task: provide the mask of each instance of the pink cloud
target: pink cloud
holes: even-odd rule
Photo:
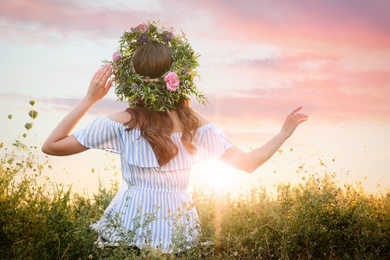
[[[355,86],[352,82],[345,82],[335,79],[325,79],[321,80],[313,80],[293,81],[283,87],[272,89],[254,89],[238,93],[241,95],[245,94],[245,97],[237,97],[234,92],[229,96],[211,96],[211,103],[207,108],[214,112],[207,112],[206,108],[199,107],[205,113],[214,114],[223,118],[232,118],[239,119],[243,117],[255,119],[256,118],[270,121],[279,120],[291,110],[296,107],[302,105],[306,114],[310,114],[311,121],[321,124],[364,121],[377,121],[386,123],[390,123],[390,110],[389,87],[385,87],[381,84],[366,84],[358,81]],[[387,81],[388,75],[382,74],[382,78]],[[355,75],[358,77],[364,75]]]
[[[153,17],[153,11],[148,14],[144,12],[130,12],[126,10],[111,10],[90,6],[89,7],[83,6],[77,1],[48,1],[38,0],[34,1],[24,0],[15,1],[9,0],[0,1],[0,14],[3,20],[3,30],[1,38],[15,41],[25,41],[28,39],[34,42],[52,42],[57,40],[61,41],[62,37],[80,37],[86,39],[104,40],[108,38],[116,38],[126,29],[145,20],[145,17],[149,16]]]
[[[270,73],[274,73],[287,75],[291,74],[296,75],[304,74],[306,77],[308,72],[322,74],[333,73],[342,70],[342,58],[335,54],[325,54],[310,52],[302,52],[298,53],[291,53],[281,54],[277,56],[262,58],[242,59],[234,61],[236,62],[229,65],[229,69],[241,68],[250,73],[259,75]]]
[[[365,121],[366,120],[390,123],[390,71],[385,68],[381,70],[373,70],[354,71],[344,67],[342,59],[336,56],[321,55],[306,53],[302,54],[282,56],[272,58],[245,60],[240,60],[221,69],[230,75],[237,71],[244,71],[246,76],[239,76],[245,81],[246,89],[232,86],[226,86],[230,96],[224,93],[213,97],[214,101],[210,106],[214,114],[223,117],[239,118],[243,116],[251,118],[265,117],[267,121],[279,118],[293,108],[297,106],[303,105],[308,114],[312,114],[313,120],[319,123],[323,122],[332,123]]]
[[[243,115],[254,118],[259,116],[259,111],[265,113],[264,117],[271,120],[286,113],[295,106],[303,105],[308,113],[312,113],[313,121],[330,123],[351,122],[368,120],[390,123],[390,70],[386,66],[381,69],[367,67],[361,70],[348,68],[347,64],[349,60],[337,54],[327,54],[306,52],[296,53],[264,58],[240,59],[233,63],[218,68],[228,75],[235,75],[241,79],[232,83],[227,82],[225,88],[229,89],[230,97],[224,96],[214,97],[221,108],[212,106],[214,112],[222,117],[229,116],[237,118]],[[247,88],[241,88],[233,85],[240,81]],[[366,60],[367,64],[373,60]],[[244,72],[243,74],[237,73],[237,71]]]
[[[143,22],[154,20],[174,27],[180,30],[182,25],[180,19],[188,20],[189,14],[196,15],[196,10],[189,10],[190,13],[183,12],[183,3],[172,1],[154,1],[152,6],[147,6],[148,3],[138,3],[135,5],[120,3],[105,3],[102,5],[93,1],[84,2],[75,0],[63,1],[33,0],[2,0],[0,3],[0,11],[2,32],[0,39],[17,43],[29,44],[34,43],[47,43],[49,44],[58,42],[62,43],[64,39],[71,38],[99,41],[117,39],[124,31]],[[139,5],[144,5],[145,8],[139,9]]]
[[[202,1],[208,3],[203,3],[215,17],[215,27],[225,31],[236,40],[240,40],[270,43],[291,48],[314,44],[321,45],[328,42],[335,44],[361,46],[369,47],[373,45],[384,47],[388,47],[390,42],[390,19],[386,10],[390,9],[390,3],[383,1],[355,1],[353,5],[347,1],[328,1],[324,0],[316,1],[276,1],[264,1]]]
[[[291,50],[300,49],[312,49],[339,48],[345,46],[358,46],[369,48],[374,45],[378,47],[388,49],[390,44],[390,19],[386,10],[390,9],[390,3],[383,1],[367,1],[359,0],[351,4],[347,1],[329,1],[325,0],[296,2],[276,0],[271,3],[267,1],[234,1],[230,0],[216,1],[201,0],[197,1],[156,1],[154,6],[163,6],[163,8],[151,8],[147,11],[141,11],[128,7],[120,9],[98,7],[91,5],[82,5],[77,1],[63,1],[23,0],[17,1],[5,0],[0,2],[0,13],[3,23],[2,38],[15,39],[19,35],[34,41],[53,39],[59,36],[64,37],[80,37],[91,39],[117,38],[122,32],[130,26],[149,19],[164,20],[174,26],[187,26],[204,37],[225,37],[224,41],[266,43],[278,46],[287,47]],[[193,26],[187,22],[189,16],[200,13],[212,21],[207,29],[210,35],[204,35],[206,28]]]

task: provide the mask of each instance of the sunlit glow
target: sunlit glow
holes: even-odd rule
[[[213,195],[219,195],[228,194],[233,196],[239,194],[243,185],[247,185],[248,179],[246,174],[233,168],[226,164],[216,160],[214,160],[204,163],[195,169],[194,173],[196,180],[195,186],[202,186],[207,192],[207,190],[211,191]]]

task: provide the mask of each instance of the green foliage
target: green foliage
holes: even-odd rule
[[[309,174],[304,182],[293,187],[286,184],[279,184],[277,197],[273,198],[269,197],[264,189],[255,188],[235,199],[225,196],[211,197],[205,192],[197,189],[193,193],[194,205],[198,211],[202,233],[198,244],[187,250],[178,250],[172,255],[166,255],[151,249],[138,250],[122,244],[118,247],[101,249],[94,244],[97,234],[88,227],[90,223],[100,218],[118,188],[117,182],[108,188],[101,186],[92,199],[73,193],[71,189],[52,182],[41,173],[43,169],[50,166],[47,160],[40,158],[36,146],[27,146],[18,139],[9,146],[0,142],[0,224],[0,259],[390,259],[390,194],[367,195],[360,185],[338,187],[335,175]],[[174,239],[177,247],[186,246],[186,241],[180,232],[180,224]],[[153,215],[145,217],[146,223],[153,220]],[[124,234],[131,239],[131,234]]]

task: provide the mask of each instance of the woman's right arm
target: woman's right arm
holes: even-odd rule
[[[71,132],[77,124],[84,116],[89,111],[92,106],[106,95],[111,87],[112,80],[109,79],[113,69],[111,65],[105,65],[100,67],[91,80],[87,93],[80,103],[62,119],[62,120],[46,139],[42,146],[42,152],[50,155],[61,156],[71,155],[82,152],[88,149],[79,143],[71,133]]]
[[[298,125],[307,120],[308,116],[304,114],[298,113],[302,107],[297,107],[299,108],[293,110],[287,117],[282,127],[280,132],[277,134],[265,144],[249,152],[245,152],[235,146],[227,150],[219,159],[232,166],[235,168],[251,173],[272,157],[276,153],[286,140],[290,137],[297,127]]]

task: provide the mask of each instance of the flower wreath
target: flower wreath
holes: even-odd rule
[[[119,41],[120,45],[118,51],[113,53],[112,60],[108,62],[114,66],[113,74],[115,78],[114,85],[116,94],[121,101],[128,101],[131,108],[142,103],[146,108],[158,111],[169,111],[175,108],[175,103],[189,99],[189,95],[194,95],[199,103],[205,104],[207,100],[204,95],[196,87],[194,80],[198,75],[196,69],[198,66],[198,55],[194,51],[183,34],[173,34],[172,29],[158,28],[156,21],[147,24],[143,23],[133,28],[129,31],[124,32]],[[156,42],[168,45],[172,52],[173,63],[168,71],[159,78],[151,79],[136,73],[132,63],[132,58],[134,53],[137,48],[147,42]]]

